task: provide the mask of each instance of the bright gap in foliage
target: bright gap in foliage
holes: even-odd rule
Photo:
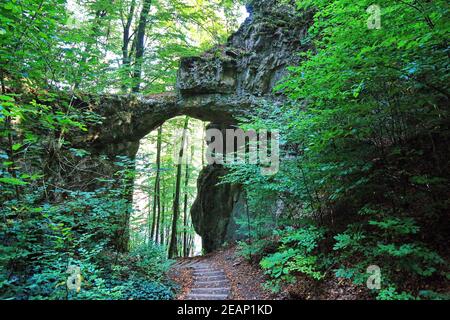
[[[130,224],[131,234],[131,246],[153,241],[168,248],[172,229],[173,205],[177,174],[177,164],[181,164],[180,214],[177,226],[178,249],[179,255],[195,256],[202,254],[201,238],[196,234],[191,222],[190,209],[197,195],[197,179],[200,171],[205,164],[203,156],[205,148],[204,131],[206,123],[199,120],[182,116],[174,118],[164,123],[161,129],[161,138],[159,180],[159,189],[156,185],[158,166],[157,162],[158,128],[140,140],[140,146],[136,159],[136,175],[133,196],[133,212]],[[184,155],[181,161],[177,161],[183,134],[183,129],[186,119],[188,120],[188,128],[185,136]],[[159,206],[160,210],[158,215],[158,189],[160,195]],[[184,250],[184,240],[185,236],[188,250]],[[186,212],[186,228],[184,222]],[[185,208],[185,196],[187,201]]]

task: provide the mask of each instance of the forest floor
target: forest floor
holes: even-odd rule
[[[333,276],[326,278],[320,282],[313,281],[299,276],[294,284],[284,286],[279,293],[273,293],[262,286],[269,279],[257,264],[253,264],[236,253],[236,246],[229,246],[218,251],[202,256],[190,258],[183,258],[179,259],[171,270],[169,275],[180,287],[176,300],[185,300],[191,298],[191,293],[196,289],[196,275],[198,275],[197,267],[203,269],[205,265],[214,270],[205,272],[220,272],[226,275],[226,284],[230,287],[228,299],[233,300],[287,300],[291,299],[298,300],[343,300],[370,299],[370,295],[364,287],[356,286],[343,279],[338,279]]]

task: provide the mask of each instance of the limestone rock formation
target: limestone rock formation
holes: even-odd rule
[[[273,93],[274,86],[287,72],[286,67],[299,62],[298,52],[302,50],[301,41],[306,35],[307,23],[311,17],[306,15],[299,17],[290,5],[279,5],[279,1],[271,0],[251,1],[247,9],[251,14],[238,31],[231,37],[226,45],[215,48],[202,56],[183,60],[179,71],[177,88],[181,97],[186,101],[197,99],[214,94],[223,107],[225,98],[236,101],[236,99],[251,100],[258,104],[283,102],[284,97]],[[198,196],[191,210],[191,214],[196,232],[202,236],[204,249],[208,252],[215,250],[223,243],[240,237],[236,234],[237,227],[233,218],[245,214],[245,202],[240,187],[223,184],[217,185],[220,177],[227,173],[221,166],[209,166],[201,172],[198,183]],[[241,115],[245,112],[251,113],[251,107],[245,104],[240,106],[236,115]]]
[[[253,0],[246,6],[251,15],[225,45],[218,46],[198,57],[185,58],[181,60],[176,88],[177,92],[151,96],[104,96],[100,99],[88,98],[83,99],[84,106],[100,114],[104,119],[103,124],[91,127],[87,142],[95,154],[107,154],[111,156],[124,155],[134,158],[139,145],[139,140],[170,118],[180,115],[188,115],[211,123],[222,128],[236,124],[236,117],[245,117],[251,114],[257,106],[262,106],[268,103],[275,104],[283,102],[283,95],[273,93],[274,86],[287,72],[286,67],[300,62],[298,52],[302,50],[302,41],[305,37],[310,18],[309,14],[297,15],[293,6],[278,0]],[[215,165],[205,169],[200,176],[198,184],[198,197],[191,211],[195,229],[202,236],[204,248],[209,252],[217,248],[225,241],[235,238],[235,228],[232,215],[241,214],[245,208],[239,186],[217,185],[220,176],[226,173],[223,167]]]

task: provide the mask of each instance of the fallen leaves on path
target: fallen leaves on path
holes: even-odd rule
[[[171,280],[178,284],[180,288],[179,292],[177,293],[176,300],[185,300],[185,298],[189,292],[193,285],[193,270],[189,268],[172,268],[170,272],[169,271],[169,276]]]

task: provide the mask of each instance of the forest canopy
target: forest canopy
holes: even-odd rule
[[[1,26],[0,33],[2,44],[0,56],[2,62],[3,86],[10,87],[27,85],[34,88],[53,89],[59,88],[69,90],[78,89],[92,93],[141,91],[147,93],[163,92],[173,87],[179,57],[199,54],[214,45],[225,42],[228,35],[236,30],[244,12],[238,2],[223,0],[200,1],[188,0],[173,0],[144,1],[134,0],[96,1],[70,0],[22,1],[5,1],[1,5]]]

